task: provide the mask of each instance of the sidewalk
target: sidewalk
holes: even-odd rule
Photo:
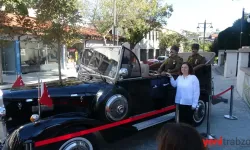
[[[23,73],[22,78],[25,84],[33,84],[38,83],[38,76],[39,76],[41,80],[45,82],[59,80],[59,77],[58,70],[52,70],[54,71],[40,72],[24,74]],[[0,85],[0,89],[10,88],[16,80],[16,75],[3,75],[3,81],[8,84],[2,85]],[[77,72],[76,74],[75,70],[62,70],[62,79],[64,79],[68,77],[75,77],[77,76]]]
[[[225,143],[221,146],[210,146],[210,150],[222,150],[226,149],[235,150],[241,149],[242,150],[249,150],[250,148],[250,133],[249,135],[250,127],[250,110],[248,106],[245,101],[241,98],[237,92],[236,85],[236,77],[232,78],[224,78],[223,75],[218,74],[214,68],[213,74],[215,86],[215,95],[225,90],[231,86],[232,85],[234,85],[235,89],[234,88],[233,110],[233,115],[237,116],[239,120],[229,120],[224,118],[224,115],[229,115],[230,103],[230,91],[221,96],[225,98],[229,99],[228,104],[222,103],[220,103],[216,105],[212,105],[211,112],[211,126],[210,130],[212,135],[213,133],[218,140],[221,137],[226,140],[222,141]],[[206,132],[207,122],[208,121],[204,121],[204,122],[201,126],[197,128],[200,133],[205,132]],[[240,146],[241,145],[236,145],[236,138],[239,139],[245,140],[244,145]],[[247,139],[249,141],[246,143]],[[235,143],[230,143],[233,142]]]
[[[249,135],[250,127],[250,110],[248,106],[242,98],[240,97],[235,88],[234,93],[234,98],[233,115],[237,116],[239,120],[228,120],[223,117],[229,114],[229,108],[230,102],[226,103],[219,103],[215,105],[212,105],[211,112],[210,123],[211,121],[211,128],[210,128],[212,135],[213,133],[218,140],[220,137],[224,138],[227,145],[217,146],[210,146],[209,150],[250,150],[250,133]],[[157,150],[157,146],[156,137],[158,133],[162,126],[163,125],[161,125],[141,131],[134,135],[121,140],[114,143],[105,145],[104,150],[128,150],[126,149],[133,150]],[[213,68],[213,72],[215,91],[215,95],[227,89],[232,85],[236,85],[236,77],[232,78],[225,78],[221,75],[215,70],[216,64]],[[235,145],[230,145],[230,141],[225,140],[233,140],[237,138],[240,139],[245,139],[245,145],[248,139],[247,146],[241,146],[231,143]],[[196,128],[200,133],[206,132],[207,122],[208,121],[204,120],[203,124]],[[221,96],[230,100],[230,91]]]

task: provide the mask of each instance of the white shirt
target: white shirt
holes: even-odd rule
[[[180,75],[175,81],[173,77],[170,78],[171,85],[174,87],[177,87],[176,95],[175,99],[175,103],[185,105],[192,105],[193,109],[194,108],[198,105],[198,101],[200,96],[200,87],[198,78],[194,75],[188,75],[188,76],[184,78],[183,75]]]

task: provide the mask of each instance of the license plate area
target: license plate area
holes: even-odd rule
[[[49,111],[53,111],[54,110],[54,106],[50,107],[43,105],[41,105],[41,111],[44,112]],[[39,106],[32,106],[32,112],[34,113],[39,111]]]

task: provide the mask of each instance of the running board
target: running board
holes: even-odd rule
[[[175,112],[174,112],[167,114],[159,117],[144,121],[145,122],[142,122],[132,125],[133,127],[137,128],[138,131],[142,130],[155,125],[168,121],[174,118],[175,118]]]

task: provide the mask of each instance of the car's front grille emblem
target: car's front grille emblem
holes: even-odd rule
[[[22,105],[23,104],[19,102],[18,105],[18,107],[21,111]]]

